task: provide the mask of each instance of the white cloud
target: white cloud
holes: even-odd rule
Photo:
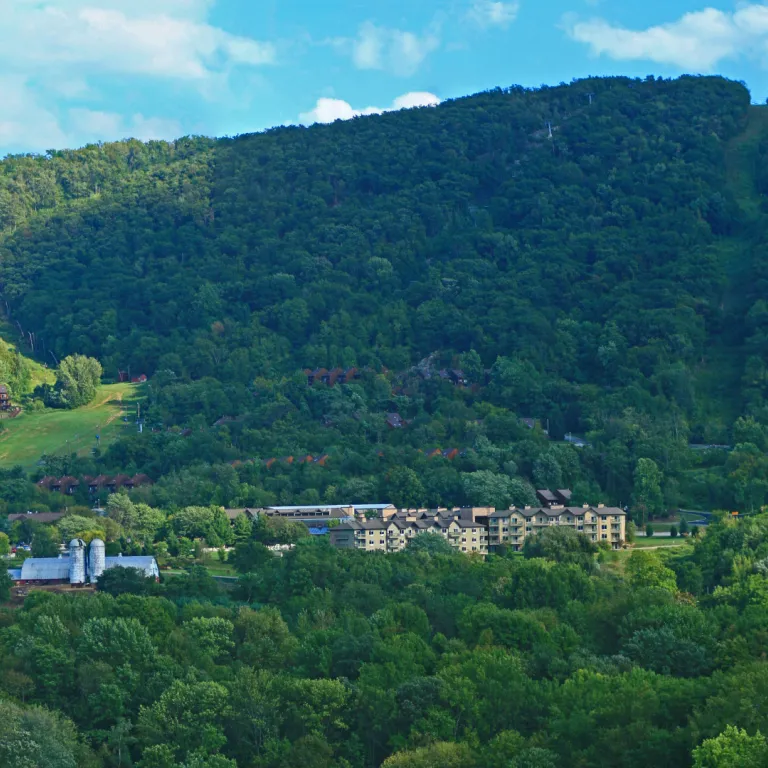
[[[685,14],[676,21],[639,30],[631,30],[597,19],[586,22],[574,22],[567,25],[567,31],[574,40],[587,44],[594,55],[604,55],[617,60],[645,60],[697,71],[712,71],[725,59],[745,54],[763,58],[768,52],[768,6],[760,4],[741,5],[735,12],[726,12],[711,8]]]
[[[158,140],[169,140],[180,137],[184,131],[178,121],[159,118],[146,118],[140,113],[128,118],[116,113],[81,109],[71,109],[68,113],[68,121],[69,129],[90,142],[105,141],[126,138],[135,138],[143,141]]]
[[[512,2],[503,2],[491,0],[475,0],[468,14],[470,20],[482,27],[493,27],[493,26],[505,28],[515,21],[519,12],[520,7],[520,3],[516,1]]]
[[[201,80],[237,65],[258,66],[274,62],[276,54],[273,44],[231,34],[200,19],[208,3],[176,0],[159,0],[155,3],[131,0],[101,0],[97,8],[82,0],[52,0],[47,4],[32,3],[28,0],[0,0],[0,17],[4,18],[0,32],[0,63],[28,72],[44,73],[55,67],[65,67],[74,73],[109,73],[156,76],[189,80]]]
[[[230,75],[237,69],[252,69],[275,63],[277,56],[275,44],[228,32],[210,23],[209,14],[216,0],[0,0],[0,86],[14,98],[4,101],[0,119],[0,148],[34,150],[81,143],[94,134],[84,130],[78,134],[77,125],[87,120],[99,138],[112,139],[130,135],[143,138],[166,137],[171,129],[179,133],[179,125],[161,118],[138,115],[124,117],[101,111],[96,77],[107,75],[140,90],[149,79],[186,84],[204,97],[229,98]],[[94,109],[69,112],[67,107],[87,105]]]
[[[407,77],[413,75],[429,55],[439,48],[440,41],[437,29],[430,29],[420,36],[411,32],[378,26],[369,21],[360,26],[357,37],[353,39],[337,39],[332,42],[338,49],[350,53],[355,67],[359,69],[385,70],[399,76]]]
[[[300,122],[304,124],[323,123],[331,123],[337,120],[348,120],[359,116],[377,114],[404,109],[434,106],[440,105],[440,99],[433,94],[426,92],[410,92],[395,99],[392,105],[388,108],[368,107],[358,110],[354,109],[349,103],[340,99],[326,98],[319,99],[314,109],[309,112],[300,115]]]
[[[12,151],[28,151],[33,148],[42,150],[60,147],[66,145],[66,136],[60,126],[56,115],[38,101],[27,87],[23,77],[12,76],[0,76],[0,102],[2,109],[0,116],[0,146]]]

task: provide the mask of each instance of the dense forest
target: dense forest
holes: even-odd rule
[[[768,405],[766,270],[768,114],[741,84],[715,77],[590,79],[556,87],[500,89],[426,108],[308,128],[295,127],[221,140],[188,137],[172,143],[127,141],[0,162],[0,294],[9,332],[22,351],[51,365],[71,353],[95,357],[113,381],[121,371],[149,376],[145,430],[86,460],[50,459],[40,473],[144,472],[159,482],[148,501],[159,505],[299,503],[390,500],[405,504],[494,504],[529,498],[533,487],[571,485],[585,503],[637,504],[640,460],[655,478],[651,515],[679,506],[755,510],[768,501]],[[309,381],[303,370],[357,368],[357,377],[336,386]],[[15,510],[49,501],[30,491],[5,499]],[[266,460],[329,455],[324,467]],[[561,440],[570,432],[587,441],[578,452]],[[459,460],[433,458],[439,448]]]
[[[158,584],[120,568],[105,572],[94,595],[32,592],[21,607],[0,609],[0,763],[38,768],[294,768],[602,768],[607,765],[628,768],[761,768],[768,760],[768,666],[766,662],[768,515],[736,521],[726,517],[666,559],[650,551],[596,554],[570,530],[549,529],[522,555],[475,558],[453,553],[441,537],[425,534],[398,555],[333,550],[324,540],[305,540],[280,558],[246,536],[235,548],[241,576],[234,590],[224,592],[201,567]]]
[[[718,77],[592,79],[542,89],[504,88],[429,108],[219,140],[190,137],[171,143],[127,141],[0,162],[0,331],[15,347],[0,345],[0,382],[26,411],[88,404],[102,369],[106,381],[144,376],[141,433],[130,423],[119,440],[87,456],[47,455],[31,475],[18,466],[0,472],[0,550],[24,539],[35,556],[55,556],[66,537],[104,538],[110,553],[152,553],[177,570],[156,584],[125,568],[106,571],[93,595],[33,591],[0,608],[0,764],[31,768],[646,768],[758,768],[768,764],[768,603],[768,366],[768,107],[753,107],[745,86]],[[455,554],[441,538],[424,534],[396,555],[337,550],[298,523],[230,522],[221,507],[383,501],[406,507],[535,504],[534,488],[572,488],[574,504],[620,503],[640,524],[680,507],[743,511],[739,519],[716,511],[709,526],[667,551],[607,552],[569,530],[553,528],[527,540],[523,553],[500,552],[484,558]],[[108,500],[81,484],[70,498],[34,485],[42,475],[81,476],[146,473],[154,482]],[[204,566],[203,545],[219,549],[238,578],[224,585]],[[9,525],[5,513],[61,508],[63,497],[69,511],[53,528],[26,517]],[[69,356],[90,376],[80,389]],[[0,599],[10,597],[9,579],[0,577]],[[277,556],[266,545],[294,545]]]

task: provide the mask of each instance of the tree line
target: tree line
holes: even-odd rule
[[[227,592],[199,566],[157,584],[127,569],[107,570],[93,596],[32,592],[21,607],[0,610],[0,755],[28,766],[279,768],[305,764],[314,768],[440,768],[596,766],[610,765],[727,768],[765,764],[767,665],[763,657],[766,609],[764,562],[768,538],[768,515],[716,521],[698,541],[664,556],[646,550],[629,555],[600,551],[574,531],[553,528],[527,542],[525,555],[491,556],[486,561],[450,552],[440,537],[426,534],[394,556],[332,549],[325,541],[305,540],[279,558],[245,532],[236,546],[240,580]]]

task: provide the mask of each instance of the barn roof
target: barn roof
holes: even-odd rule
[[[21,580],[27,581],[44,580],[68,580],[70,561],[68,557],[62,557],[58,558],[29,558],[22,563],[21,576]]]
[[[143,571],[146,576],[159,576],[159,570],[155,558],[151,556],[112,556],[106,558],[105,566],[107,569],[115,567],[134,568]]]

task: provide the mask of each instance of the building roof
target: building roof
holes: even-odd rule
[[[146,576],[159,577],[159,570],[155,558],[150,556],[113,556],[111,557],[106,557],[105,568],[107,569],[115,567],[134,568],[143,571]]]
[[[329,530],[332,535],[335,534],[333,533],[354,530],[352,531],[362,530],[362,525],[354,520],[349,521],[341,524]]]
[[[7,569],[8,574],[12,581],[21,581],[21,569]]]
[[[21,574],[21,580],[27,581],[46,580],[69,580],[70,557],[59,557],[57,558],[27,558],[22,565]]]
[[[475,521],[460,519],[456,519],[455,521],[461,528],[474,529],[481,528],[485,527],[480,523]]]
[[[324,505],[314,504],[312,505],[286,506],[272,506],[266,507],[266,509],[279,512],[298,511],[314,511],[323,510],[346,509],[351,509],[354,505],[350,504],[330,505]]]
[[[362,529],[367,530],[385,530],[389,526],[389,522],[387,522],[380,520],[376,519],[374,520],[366,521],[360,523]]]
[[[50,523],[58,521],[65,516],[65,513],[60,512],[56,513],[50,512],[46,512],[42,513],[30,513],[12,514],[8,516],[8,521],[13,522],[19,520],[28,520],[39,523]]]
[[[247,508],[239,508],[235,509],[225,509],[224,511],[226,515],[230,521],[234,521],[238,517],[241,515],[249,516],[247,515],[252,511]]]
[[[559,500],[556,494],[549,490],[545,489],[541,489],[536,491],[537,496],[543,501],[550,503],[555,503]]]

